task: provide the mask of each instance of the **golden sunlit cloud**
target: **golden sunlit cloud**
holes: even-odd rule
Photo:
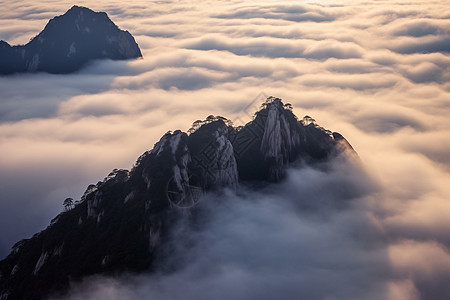
[[[143,53],[143,60],[121,62],[99,61],[73,75],[26,74],[0,78],[0,226],[4,230],[0,243],[0,256],[5,256],[14,242],[44,228],[61,209],[61,200],[67,197],[79,198],[88,184],[100,180],[114,168],[130,168],[139,155],[153,146],[167,130],[189,129],[192,122],[210,115],[222,115],[233,120],[250,120],[252,114],[243,110],[261,93],[279,97],[292,104],[298,117],[313,116],[321,126],[341,132],[354,147],[377,189],[363,200],[387,241],[380,252],[388,259],[391,273],[380,281],[387,299],[443,299],[450,294],[448,287],[439,294],[434,289],[443,288],[450,278],[450,224],[447,217],[450,213],[448,183],[450,179],[450,15],[447,1],[339,1],[175,1],[80,1],[76,3],[98,11],[105,11],[116,24],[134,35]],[[68,10],[74,2],[52,0],[43,2],[20,0],[2,3],[0,15],[0,39],[13,44],[24,44],[42,29],[49,19]],[[16,227],[16,221],[29,220]]]

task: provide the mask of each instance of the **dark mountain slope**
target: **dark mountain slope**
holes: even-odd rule
[[[5,75],[14,73],[33,72],[70,73],[78,70],[91,61],[97,59],[106,59],[121,60],[142,57],[141,52],[133,37],[129,32],[121,30],[114,24],[104,12],[96,12],[84,7],[74,6],[63,15],[58,16],[50,20],[42,32],[25,45],[11,46],[4,41],[0,41],[0,73]]]
[[[300,162],[310,165],[331,161],[345,151],[353,151],[347,141],[338,133],[332,133],[320,127],[309,117],[299,122],[288,106],[284,106],[280,99],[270,97],[251,122],[242,127],[234,128],[226,118],[210,116],[205,121],[196,121],[189,134],[180,131],[168,132],[157,142],[152,150],[145,153],[139,158],[131,171],[115,170],[99,183],[89,186],[82,198],[70,209],[57,216],[48,228],[29,239],[18,242],[7,257],[0,264],[0,299],[39,299],[53,292],[64,292],[69,286],[69,282],[93,274],[116,274],[124,271],[131,272],[151,271],[155,264],[155,259],[163,259],[156,254],[167,241],[170,228],[179,215],[192,210],[204,193],[224,187],[237,190],[240,184],[248,183],[253,186],[262,185],[282,180],[288,167],[292,164]]]

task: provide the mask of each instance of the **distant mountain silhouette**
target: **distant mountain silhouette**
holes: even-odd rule
[[[197,120],[187,134],[179,130],[167,133],[154,145],[153,149],[144,153],[137,161],[132,170],[114,170],[104,180],[89,186],[80,200],[74,202],[68,197],[64,202],[66,210],[57,216],[45,230],[15,244],[10,254],[0,262],[0,300],[38,300],[52,292],[68,290],[70,280],[79,280],[91,274],[116,274],[126,271],[138,272],[154,270],[158,251],[169,241],[168,233],[175,220],[183,213],[190,212],[193,218],[201,217],[201,211],[195,210],[204,193],[223,188],[238,190],[242,183],[248,188],[257,189],[283,179],[289,167],[322,166],[345,153],[355,153],[350,145],[340,134],[331,132],[319,126],[309,117],[298,120],[289,104],[283,104],[281,99],[270,97],[256,114],[254,119],[244,126],[234,127],[230,121],[220,116],[210,116],[203,120]]]
[[[10,46],[6,41],[0,41],[0,74],[6,75],[15,73],[32,72],[45,72],[58,74],[63,73],[70,73],[78,70],[91,61],[97,59],[103,59],[122,60],[142,57],[139,47],[130,33],[119,29],[104,12],[96,12],[84,7],[74,6],[63,15],[51,19],[42,31],[28,43],[24,45]]]

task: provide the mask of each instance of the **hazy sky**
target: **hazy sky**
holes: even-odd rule
[[[167,130],[189,129],[192,122],[212,114],[227,117],[239,123],[249,121],[251,114],[259,105],[258,95],[276,96],[292,104],[297,116],[311,115],[321,126],[342,133],[357,151],[375,189],[363,198],[367,208],[362,213],[388,240],[384,249],[388,265],[395,270],[396,278],[387,284],[390,299],[418,299],[431,290],[436,291],[444,280],[450,278],[450,65],[450,7],[446,1],[145,1],[62,1],[0,0],[0,38],[12,44],[23,44],[40,32],[51,17],[62,14],[75,4],[106,12],[117,25],[133,34],[145,59],[127,62],[98,62],[76,74],[68,75],[32,74],[0,77],[0,256],[5,257],[13,243],[42,229],[62,210],[62,201],[67,197],[79,198],[88,184],[98,182],[114,168],[130,168],[139,155],[151,148]]]

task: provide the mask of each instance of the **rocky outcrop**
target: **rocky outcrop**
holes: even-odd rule
[[[130,33],[119,29],[104,12],[96,12],[84,7],[74,6],[63,15],[51,19],[42,31],[28,43],[24,45],[11,46],[4,41],[0,41],[0,74],[6,75],[16,73],[32,72],[65,73],[75,72],[94,60],[101,59],[123,60],[142,57],[139,47]]]
[[[284,105],[279,98],[269,98],[252,121],[242,127],[233,127],[229,120],[218,116],[210,116],[205,120],[196,122],[189,134],[179,131],[166,133],[155,145],[153,149],[144,153],[137,161],[132,170],[114,170],[103,180],[89,186],[84,194],[71,210],[62,213],[53,220],[48,228],[29,239],[18,242],[7,258],[0,262],[0,294],[3,299],[40,299],[53,291],[63,291],[69,287],[69,280],[79,280],[86,276],[94,274],[115,274],[125,271],[141,272],[152,268],[161,245],[167,242],[169,229],[181,214],[190,214],[207,191],[224,189],[239,190],[240,184],[257,182],[259,186],[283,179],[288,168],[299,162],[310,165],[330,161],[342,153],[353,150],[348,142],[339,133],[332,133],[320,127],[309,116],[299,121],[288,105]],[[193,218],[200,216],[197,210]]]

